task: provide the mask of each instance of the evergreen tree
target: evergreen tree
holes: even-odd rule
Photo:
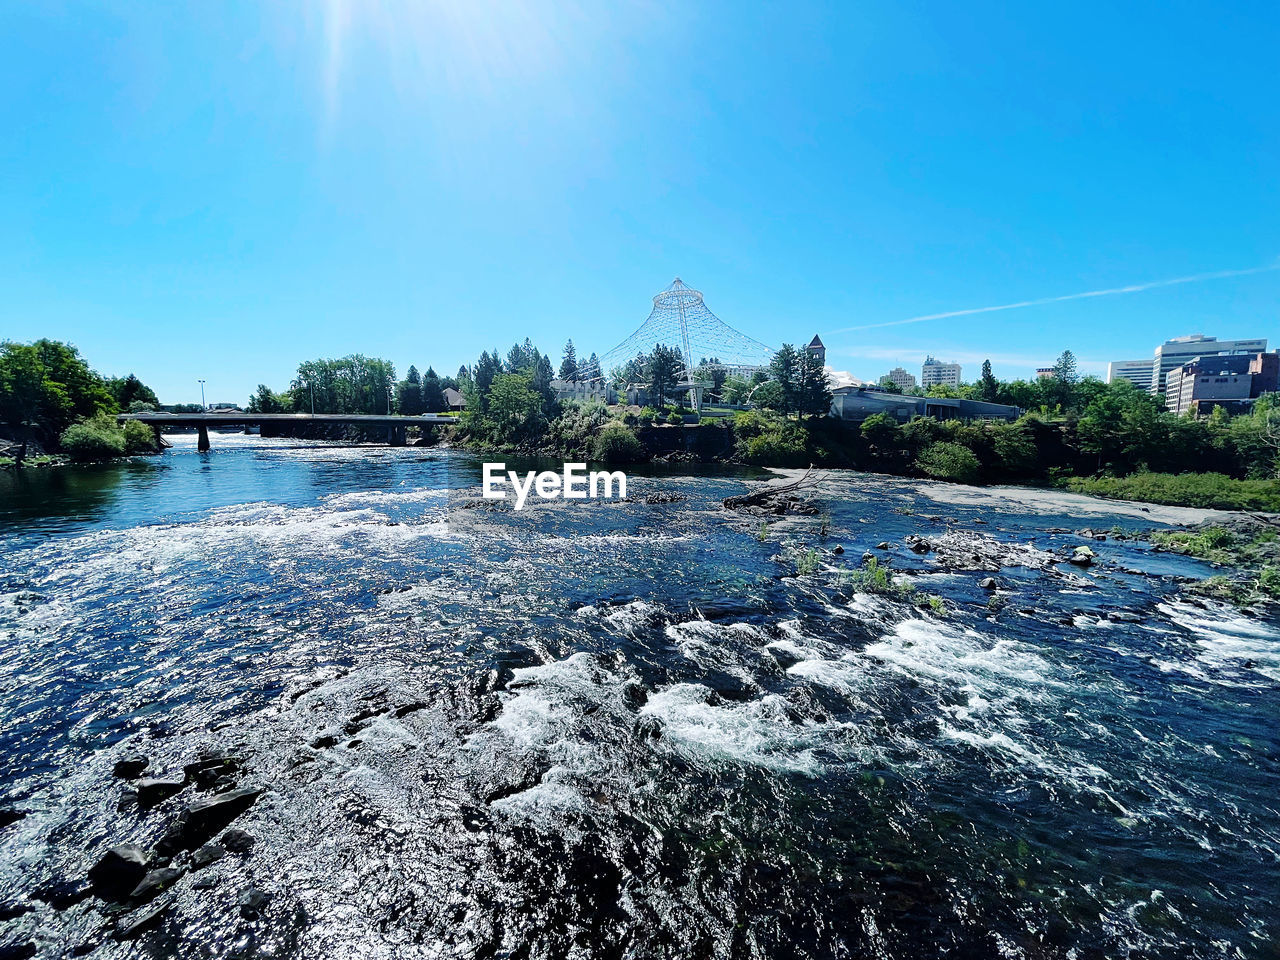
[[[483,351],[477,362],[471,378],[475,394],[475,404],[470,403],[472,398],[468,397],[468,412],[474,406],[476,415],[483,413],[486,409],[487,399],[494,379],[503,369],[496,350],[491,354],[487,351]]]
[[[520,343],[515,343],[508,352],[505,365],[505,372],[514,374],[524,372],[529,365],[530,358],[525,349]]]
[[[983,361],[981,377],[979,383],[979,399],[988,402],[996,402],[1000,392],[1000,383],[993,375],[989,359]]]
[[[562,360],[559,370],[559,379],[566,381],[576,381],[580,379],[580,373],[573,341],[569,339],[564,346]]]
[[[780,390],[778,408],[784,413],[798,412],[800,408],[800,355],[792,344],[783,344],[781,348],[776,352],[770,365],[770,372],[773,380],[779,384]]]
[[[798,413],[810,416],[825,416],[830,412],[832,403],[831,389],[824,365],[818,357],[804,349],[798,353]]]
[[[581,374],[582,378],[588,380],[595,379],[599,379],[603,377],[603,373],[600,366],[600,362],[596,353],[592,352],[585,366],[585,370]]]
[[[440,380],[433,368],[429,366],[422,378],[420,392],[422,412],[427,413],[437,413],[442,412],[446,409],[446,405]]]
[[[1054,378],[1069,386],[1073,386],[1078,382],[1077,365],[1074,355],[1070,349],[1063,351],[1053,367]]]
[[[680,364],[680,356],[677,350],[658,343],[648,358],[646,373],[651,405],[663,407],[675,392]]]

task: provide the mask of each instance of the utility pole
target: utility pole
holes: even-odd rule
[[[201,405],[202,409],[202,412],[207,412],[207,406],[205,400],[205,396],[204,385],[206,381],[203,379],[198,380],[201,387],[201,391],[202,401]]]

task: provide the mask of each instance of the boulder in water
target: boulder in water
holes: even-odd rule
[[[175,777],[140,778],[134,785],[139,806],[145,809],[154,806],[169,797],[181,791],[186,785],[186,779]]]
[[[134,779],[140,776],[149,766],[149,758],[143,755],[134,753],[127,755],[116,762],[113,767],[113,776],[122,779]]]
[[[110,848],[88,873],[88,878],[96,894],[105,899],[122,900],[140,883],[147,872],[148,857],[141,847],[132,843],[123,843]]]
[[[129,895],[130,899],[137,901],[149,901],[175,883],[182,875],[183,871],[178,869],[165,867],[148,871]]]

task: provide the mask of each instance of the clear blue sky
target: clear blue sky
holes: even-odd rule
[[[285,388],[299,360],[358,352],[445,371],[526,335],[557,355],[565,338],[601,354],[645,319],[652,295],[680,274],[725,321],[772,345],[825,333],[831,365],[868,379],[929,352],[966,362],[966,378],[990,355],[999,376],[1025,375],[1069,346],[1083,362],[1146,356],[1162,338],[1193,332],[1280,339],[1280,270],[1035,307],[827,334],[854,326],[1221,271],[1280,265],[1280,5],[1256,4],[633,3],[448,0],[285,2],[6,4],[0,18],[0,339],[67,338],[104,374],[137,373],[170,402],[198,399],[197,377],[208,379],[209,401],[243,401],[259,381]]]

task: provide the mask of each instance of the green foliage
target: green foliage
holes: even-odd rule
[[[356,354],[340,359],[321,359],[300,364],[291,386],[295,411],[311,413],[314,402],[314,413],[359,414],[388,414],[392,412],[395,371],[391,362]]]
[[[795,567],[797,576],[811,576],[817,573],[820,568],[819,555],[815,549],[806,549],[798,552],[795,558]]]
[[[1257,588],[1259,592],[1274,600],[1280,600],[1280,566],[1267,566],[1260,571],[1257,583]]]
[[[676,385],[679,380],[679,372],[683,366],[683,361],[679,352],[674,348],[657,343],[644,364],[644,373],[650,401],[660,407],[665,405],[668,400],[673,398],[676,391]]]
[[[141,382],[133,373],[124,378],[113,377],[105,381],[105,385],[113,397],[119,410],[137,412],[134,408],[134,403],[140,403],[148,405],[142,409],[156,410],[159,406],[159,400],[153,390]]]
[[[964,483],[971,483],[977,480],[980,472],[980,463],[972,451],[957,443],[941,441],[932,443],[923,450],[917,459],[916,464],[927,475],[936,479]]]
[[[1280,480],[1237,480],[1220,473],[1188,473],[1174,474],[1143,472],[1124,477],[1067,478],[1064,483],[1070,490],[1104,497],[1192,507],[1232,510],[1280,511]]]
[[[865,419],[862,423],[860,429],[861,436],[874,447],[881,448],[888,448],[898,444],[901,435],[899,424],[894,418],[885,413],[876,413]]]
[[[575,347],[571,338],[566,343],[563,349],[561,362],[559,370],[559,379],[566,381],[577,381],[579,377],[579,370]]]
[[[293,408],[293,398],[289,393],[281,394],[275,393],[266,384],[259,384],[255,393],[250,397],[247,407],[248,412],[269,414],[287,412]]]
[[[680,413],[673,411],[666,418],[668,425],[680,425],[684,422],[683,417]]]
[[[64,452],[74,460],[87,461],[106,459],[123,456],[126,451],[126,435],[117,425],[113,418],[103,415],[71,425],[61,435],[60,444]]]
[[[598,401],[579,402],[569,401],[561,405],[560,414],[548,424],[546,439],[550,448],[567,455],[585,455],[593,450],[598,434],[612,421],[606,406]]]
[[[889,595],[898,595],[903,592],[902,588],[894,582],[888,569],[880,564],[876,558],[872,557],[865,561],[861,568],[846,572],[844,579],[846,584],[856,592]]]
[[[736,440],[736,453],[739,460],[747,463],[776,466],[803,466],[811,462],[807,446],[809,432],[800,424],[758,411],[743,411],[734,416],[734,433]]]
[[[592,459],[608,463],[627,463],[638,462],[644,459],[644,450],[636,435],[631,429],[620,423],[612,423],[601,431],[594,444],[592,451]]]
[[[153,429],[146,424],[136,421],[126,421],[123,426],[123,434],[126,454],[134,454],[151,453],[156,451],[155,435]]]
[[[74,347],[64,343],[43,339],[30,344],[4,343],[0,346],[0,420],[19,431],[35,431],[48,439],[56,438],[75,421],[117,411],[118,407],[105,382],[89,368]]]

